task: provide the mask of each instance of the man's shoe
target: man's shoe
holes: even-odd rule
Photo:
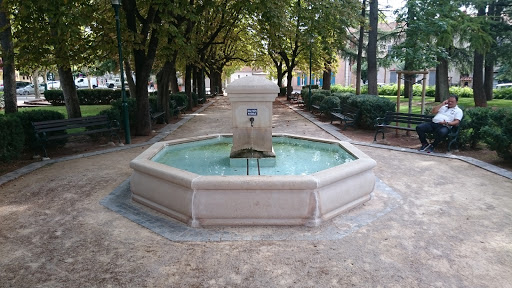
[[[435,152],[434,151],[434,146],[430,145],[425,149],[427,153]]]
[[[419,151],[423,152],[427,150],[431,145],[427,143],[426,144],[422,144],[421,149],[420,147]]]

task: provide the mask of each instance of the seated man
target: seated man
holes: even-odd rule
[[[457,106],[458,98],[456,95],[451,95],[449,98],[433,108],[432,114],[437,114],[433,117],[432,122],[423,123],[415,127],[422,145],[421,146],[420,151],[427,151],[428,153],[433,152],[436,146],[447,136],[450,131],[449,129],[453,126],[458,126],[463,116],[463,111]],[[433,143],[429,144],[426,139],[426,133],[434,133],[435,139]]]

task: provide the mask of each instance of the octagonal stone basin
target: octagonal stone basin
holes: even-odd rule
[[[168,215],[193,227],[210,226],[267,225],[295,225],[318,226],[324,221],[332,218],[369,200],[375,185],[375,177],[372,170],[377,163],[348,142],[329,140],[285,134],[273,134],[274,137],[288,137],[338,145],[353,156],[355,160],[307,175],[244,175],[222,176],[200,175],[153,161],[154,156],[167,146],[221,137],[232,137],[228,135],[210,135],[156,143],[130,162],[130,166],[134,171],[130,179],[130,186],[133,200]]]

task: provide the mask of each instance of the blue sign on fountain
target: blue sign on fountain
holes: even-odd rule
[[[258,109],[247,109],[247,116],[257,116],[258,112]]]

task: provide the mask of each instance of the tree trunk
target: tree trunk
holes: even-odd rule
[[[37,69],[33,71],[32,76],[32,83],[34,86],[34,91],[35,99],[40,99],[40,95],[38,79],[39,71],[38,69]]]
[[[171,93],[178,93],[179,91],[178,79],[176,73],[176,65],[175,61],[171,61],[172,65],[171,64],[170,79],[170,87]]]
[[[330,63],[325,63],[325,67],[323,71],[323,82],[322,89],[325,90],[330,90],[331,86],[331,79],[332,71],[330,65]]]
[[[292,70],[293,72],[293,67],[290,69],[288,69],[287,74],[287,97],[288,99],[291,95],[293,91],[292,82],[293,75]]]
[[[68,118],[81,118],[81,113],[79,100],[77,94],[76,87],[74,82],[72,73],[71,68],[59,66],[58,69],[59,76],[60,78],[61,88],[63,92],[64,99],[68,116]]]
[[[494,61],[490,58],[492,57],[486,57],[484,71],[485,72],[484,77],[484,84],[483,84],[485,96],[486,96],[486,100],[489,101],[493,100],[494,68]]]
[[[221,94],[222,92],[222,79],[221,74],[222,76],[222,70],[217,70],[220,68],[214,68],[214,69],[211,73],[210,92],[212,95],[216,93]]]
[[[480,107],[487,107],[487,102],[485,93],[483,85],[484,79],[483,73],[484,65],[484,56],[479,52],[475,50],[474,52],[473,79],[473,90],[475,106]],[[478,8],[477,16],[485,16],[485,6]]]
[[[157,93],[157,107],[158,111],[164,111],[164,116],[166,124],[169,122],[171,116],[169,106],[169,85],[170,79],[172,75],[173,65],[170,61],[166,61],[160,71],[156,74],[158,86]]]
[[[449,89],[448,76],[449,66],[448,61],[446,58],[438,57],[438,63],[439,63],[436,68],[436,100],[437,102],[441,102],[449,98]]]
[[[360,95],[361,93],[361,89],[360,85],[361,81],[362,59],[363,46],[364,42],[363,43],[364,37],[364,27],[365,23],[363,21],[360,25],[360,30],[358,42],[358,52],[356,62],[356,95]],[[361,13],[361,17],[362,19],[366,19],[366,0],[363,0],[362,5]]]
[[[159,40],[158,35],[158,31],[161,20],[159,15],[160,11],[153,6],[149,6],[147,10],[147,18],[143,20],[137,8],[136,0],[123,0],[121,6],[125,13],[127,27],[136,37],[139,44],[134,46],[132,55],[135,63],[136,79],[135,83],[136,89],[135,88],[136,110],[135,135],[146,136],[151,134],[151,120],[149,110],[149,104],[147,84],[153,65],[155,58]]]
[[[12,40],[12,32],[10,22],[9,15],[2,10],[0,13],[0,42],[2,50],[4,95],[5,113],[17,113],[16,79],[15,78],[15,59]],[[0,0],[0,7],[4,7],[3,0]]]
[[[190,95],[192,91],[191,81],[192,75],[192,66],[189,64],[186,65],[185,78],[185,93],[188,95]]]
[[[367,54],[368,70],[367,74],[368,80],[368,94],[373,95],[378,95],[377,74],[377,43],[378,7],[378,0],[370,0],[370,10],[369,14],[370,24],[369,38],[368,41]]]
[[[126,79],[130,93],[128,93],[127,97],[134,97],[131,95],[135,95],[136,88],[136,84],[133,79],[132,75],[133,75],[132,71],[131,66],[128,60],[124,59],[126,60],[123,61],[124,63],[126,74]]]
[[[474,55],[473,80],[473,89],[475,106],[480,107],[487,107],[487,101],[483,85],[483,70],[484,56],[475,50]]]

